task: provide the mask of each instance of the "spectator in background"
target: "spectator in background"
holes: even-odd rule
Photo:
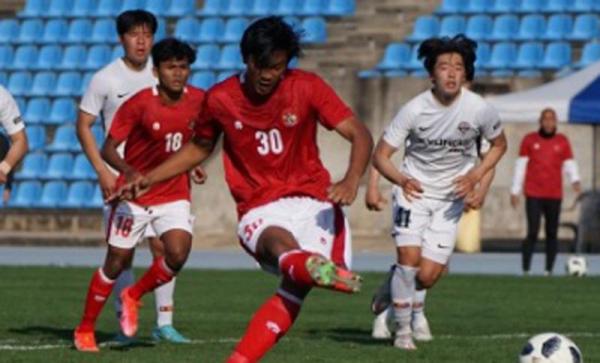
[[[570,144],[566,136],[557,132],[557,114],[552,108],[546,108],[541,111],[539,122],[540,126],[538,131],[527,134],[521,143],[519,157],[516,162],[511,191],[511,204],[514,209],[519,205],[519,196],[524,183],[525,204],[527,219],[527,236],[523,243],[522,250],[522,268],[525,275],[529,274],[533,251],[538,237],[541,215],[544,214],[546,239],[546,256],[545,275],[551,275],[558,247],[557,234],[562,197],[562,170],[568,175],[574,190],[577,194],[581,193],[580,179]]]
[[[14,171],[12,169],[8,174],[6,180],[4,184],[4,188],[2,198],[2,204],[6,204],[10,198],[11,194],[12,187],[14,175]],[[10,147],[10,139],[4,133],[0,133],[0,159],[4,159],[7,154]]]

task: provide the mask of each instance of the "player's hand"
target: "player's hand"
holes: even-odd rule
[[[108,198],[111,194],[115,192],[117,176],[109,170],[102,170],[98,175],[98,180],[101,191],[104,198]]]
[[[411,203],[414,199],[420,199],[423,192],[422,186],[419,181],[413,178],[408,178],[399,186],[402,188],[404,197]]]
[[[110,195],[106,200],[107,203],[116,203],[123,200],[133,200],[141,196],[147,192],[150,188],[150,183],[148,179],[144,176],[138,173],[135,180],[131,182],[127,183],[122,186],[115,192]]]
[[[378,187],[374,186],[375,187],[368,187],[367,192],[365,196],[365,202],[368,210],[375,211],[382,211],[387,203],[387,199],[383,197]]]
[[[195,168],[190,171],[190,176],[192,180],[195,184],[200,185],[205,183],[207,179],[207,174],[201,166],[196,166]]]
[[[464,210],[465,212],[471,210],[476,210],[480,209],[483,205],[485,198],[486,194],[481,191],[477,189],[466,195],[465,199],[464,197]]]
[[[344,179],[336,183],[329,187],[328,191],[328,198],[334,203],[342,205],[350,205],[355,199],[357,194],[358,186],[359,182],[348,178],[344,178]]]
[[[514,194],[511,194],[510,199],[511,206],[514,208],[517,208],[519,204],[519,196]]]
[[[465,197],[474,190],[478,182],[478,180],[472,171],[466,174],[458,177],[453,180],[455,186],[454,191],[458,198],[463,198]]]

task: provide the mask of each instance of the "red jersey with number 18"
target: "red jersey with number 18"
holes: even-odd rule
[[[327,189],[331,184],[330,176],[320,160],[316,137],[318,122],[331,130],[341,122],[354,115],[351,110],[321,78],[314,74],[299,70],[288,70],[272,95],[265,103],[258,105],[251,103],[242,90],[244,74],[233,76],[218,84],[208,91],[200,120],[196,128],[196,135],[203,138],[216,139],[223,132],[223,157],[227,183],[237,204],[239,218],[251,209],[286,196],[308,196],[321,200],[327,200]]]
[[[109,134],[114,140],[126,142],[125,146],[124,159],[128,164],[142,174],[151,170],[166,160],[192,138],[197,117],[204,101],[205,91],[191,86],[187,86],[181,99],[173,105],[164,104],[159,95],[156,87],[144,89],[132,97],[119,108],[113,120]],[[155,185],[145,194],[132,201],[141,205],[155,205],[185,199],[190,200],[190,186],[188,173],[184,173]],[[124,183],[124,177],[121,173],[118,180],[118,185]]]

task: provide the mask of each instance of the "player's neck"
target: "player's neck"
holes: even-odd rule
[[[122,59],[126,67],[134,71],[141,71],[145,69],[148,60],[146,58],[146,61],[140,63],[134,62],[128,58],[126,57],[122,57]]]
[[[161,100],[164,104],[171,105],[175,104],[180,101],[180,100],[183,96],[184,90],[175,92],[167,89],[159,84],[157,87],[159,95],[161,99]]]
[[[445,106],[449,106],[458,98],[462,91],[462,89],[457,92],[456,94],[452,95],[444,94],[434,87],[431,91],[434,97],[441,105]]]

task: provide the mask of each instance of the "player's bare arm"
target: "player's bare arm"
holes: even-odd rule
[[[11,135],[10,134],[11,144],[8,152],[5,157],[0,163],[0,184],[4,184],[7,180],[7,177],[11,169],[20,162],[28,150],[28,140],[24,129],[23,129]]]
[[[361,177],[364,173],[368,164],[373,146],[372,136],[366,126],[354,117],[350,117],[339,124],[335,129],[338,133],[352,144],[351,150],[350,161],[348,168],[343,179],[331,186],[328,192],[328,196],[334,203],[338,203],[344,205],[348,205],[352,203],[356,197],[357,191]]]
[[[476,188],[470,193],[465,197],[465,210],[475,209],[479,209],[482,207],[494,177],[495,173],[495,167],[486,172]]]
[[[410,201],[414,199],[419,199],[423,191],[420,182],[415,179],[401,173],[392,162],[391,157],[398,149],[390,145],[382,138],[381,138],[376,146],[373,158],[373,164],[379,173],[391,182],[402,188],[404,196]]]
[[[109,135],[106,139],[103,146],[101,153],[104,160],[110,165],[124,175],[127,182],[132,182],[138,178],[139,174],[135,169],[128,164],[119,154],[117,150],[118,146],[123,142],[116,140]]]
[[[365,196],[365,202],[368,210],[375,211],[380,211],[384,208],[387,203],[387,199],[381,194],[379,187],[380,174],[374,166],[370,166],[369,171],[367,190]]]

